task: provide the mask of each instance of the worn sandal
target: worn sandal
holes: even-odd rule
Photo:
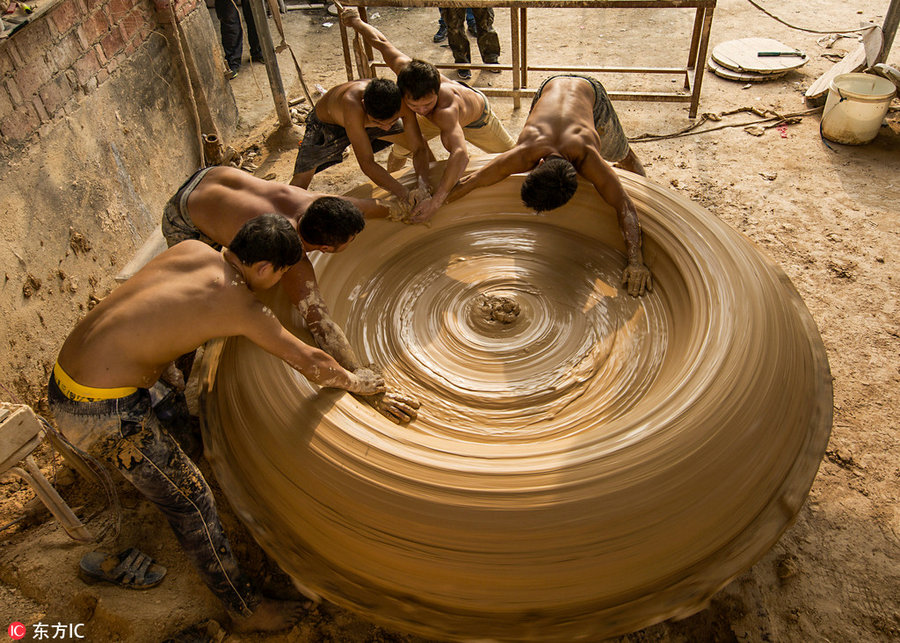
[[[85,582],[90,584],[103,581],[132,589],[146,589],[154,587],[160,583],[166,574],[166,568],[158,564],[150,557],[142,553],[136,548],[130,548],[115,555],[108,555],[101,552],[90,552],[84,555],[80,561],[79,576]]]

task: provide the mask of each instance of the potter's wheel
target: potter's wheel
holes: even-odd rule
[[[515,176],[444,207],[430,228],[373,221],[346,252],[319,258],[315,268],[331,310],[364,360],[384,366],[390,382],[421,398],[418,420],[398,427],[342,391],[319,389],[245,340],[226,341],[214,384],[205,396],[205,442],[214,470],[230,501],[267,552],[304,588],[394,629],[446,640],[595,640],[637,629],[669,617],[689,615],[768,550],[795,516],[812,484],[831,427],[831,383],[826,356],[813,320],[785,275],[741,236],[700,207],[629,173],[620,174],[643,223],[645,259],[654,276],[654,293],[634,300],[618,288],[625,260],[615,215],[585,183],[566,207],[542,216],[527,212],[517,199],[522,177]],[[291,316],[283,301],[271,302],[276,312]]]

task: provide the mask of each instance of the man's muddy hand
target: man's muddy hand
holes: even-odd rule
[[[368,368],[360,368],[352,373],[352,379],[351,386],[347,388],[350,392],[362,395],[371,395],[381,393],[386,390],[384,378],[382,375]]]
[[[432,197],[418,203],[412,211],[412,215],[409,219],[410,223],[427,223],[435,214],[442,204],[434,198]]]
[[[624,270],[622,284],[627,291],[629,295],[636,297],[641,296],[648,292],[652,291],[652,278],[649,270],[643,263],[634,263],[627,266]]]
[[[175,364],[174,362],[170,362],[160,376],[160,379],[171,387],[178,391],[184,391],[186,386],[183,373]]]
[[[383,392],[375,395],[359,396],[363,401],[369,404],[377,411],[392,421],[398,424],[410,422],[417,417],[417,409],[421,406],[417,399],[393,389],[389,388]]]
[[[388,210],[387,220],[408,223],[411,213],[409,203],[405,200],[401,200],[397,197],[392,195],[387,198],[377,199],[376,203]]]
[[[408,199],[409,207],[414,208],[419,204],[429,199],[432,195],[428,186],[420,184],[419,186],[410,191]]]
[[[342,23],[346,26],[352,26],[353,22],[360,19],[358,11],[356,8],[348,7],[344,7],[340,12],[340,19]]]

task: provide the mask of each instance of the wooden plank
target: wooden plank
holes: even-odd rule
[[[28,455],[40,442],[41,426],[30,407],[23,405],[4,405],[6,412],[0,424],[0,473],[4,472]]]
[[[880,55],[883,45],[883,34],[880,28],[874,27],[863,35],[863,43],[858,46],[856,50],[848,54],[812,84],[805,93],[806,100],[814,104],[823,102],[832,80],[842,74],[860,71],[866,66],[874,63]]]

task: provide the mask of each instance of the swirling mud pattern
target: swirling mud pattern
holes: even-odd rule
[[[430,227],[374,221],[343,254],[319,257],[316,273],[331,310],[364,360],[382,365],[391,384],[421,398],[418,420],[398,427],[346,393],[316,387],[245,340],[226,341],[205,403],[205,440],[213,467],[227,495],[262,546],[305,589],[394,629],[449,640],[593,640],[634,630],[672,616],[688,616],[768,551],[797,513],[812,484],[831,429],[832,391],[825,351],[811,317],[787,278],[746,240],[703,209],[627,172],[620,174],[643,222],[645,259],[654,277],[654,292],[637,300],[618,288],[625,262],[616,216],[585,183],[566,207],[542,216],[526,211],[517,199],[522,177],[515,176],[444,207]],[[288,320],[290,309],[281,298],[271,304]]]

